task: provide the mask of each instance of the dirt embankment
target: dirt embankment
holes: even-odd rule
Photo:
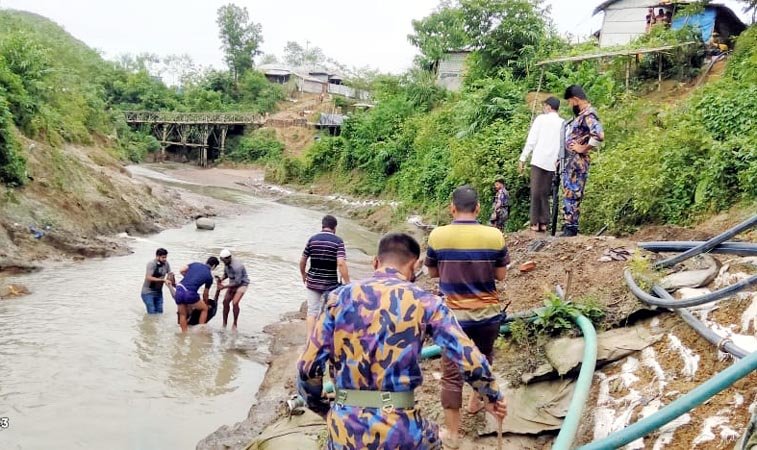
[[[621,254],[621,250],[638,251],[635,244],[640,241],[706,239],[738,223],[753,213],[752,208],[731,210],[692,228],[665,226],[646,227],[628,238],[581,236],[574,238],[553,238],[540,233],[524,231],[507,235],[512,264],[507,280],[500,285],[502,302],[509,303],[509,313],[530,310],[541,306],[547,292],[553,291],[556,283],[566,288],[570,277],[570,297],[594,302],[605,310],[606,317],[599,330],[630,325],[638,317],[652,316],[665,335],[656,344],[627,358],[598,369],[591,395],[582,419],[577,444],[593,441],[601,422],[597,411],[611,409],[627,414],[626,423],[632,423],[644,416],[650,404],[666,405],[730,365],[732,361],[721,357],[713,346],[696,334],[673,313],[662,311],[651,312],[630,294],[622,279],[622,274],[629,262],[606,257]],[[223,427],[201,442],[199,449],[244,449],[263,427],[284,414],[284,402],[294,393],[295,361],[299,353],[304,325],[301,321],[290,321],[269,330],[274,334],[272,362],[257,400],[246,420],[231,427]],[[734,436],[743,433],[750,416],[750,404],[757,404],[754,373],[688,414],[687,423],[670,431],[673,440],[659,447],[672,449],[695,448],[732,449]],[[538,348],[516,345],[509,336],[499,344],[493,368],[503,382],[519,378],[523,372],[533,369],[532,359],[539,353]],[[417,392],[419,402],[427,418],[438,423],[444,422],[439,400],[439,360],[422,363],[425,383]],[[479,437],[478,432],[483,426],[483,416],[463,413],[463,449],[497,449],[496,437]],[[550,448],[554,432],[537,436],[507,435],[504,442],[505,448],[516,449]],[[715,309],[714,317],[726,324],[738,322],[750,302],[738,299]],[[658,432],[646,438],[641,448],[652,448],[668,439],[668,435]],[[525,273],[518,272],[519,264],[533,260],[536,269]],[[757,231],[739,235],[740,240],[757,241]],[[438,289],[436,282],[422,279],[423,286],[432,292]],[[692,372],[687,364],[690,358],[699,361],[698,368]],[[635,372],[626,371],[634,357],[637,361]],[[609,397],[602,393],[603,383],[610,386]],[[715,434],[710,440],[708,430]]]
[[[223,202],[215,202],[211,205],[202,197],[132,177],[120,161],[101,148],[67,145],[62,148],[54,148],[37,142],[26,140],[23,145],[27,146],[29,183],[22,188],[5,190],[0,201],[0,272],[25,271],[34,270],[39,262],[46,259],[59,260],[69,258],[101,257],[128,253],[125,242],[115,236],[120,233],[143,234],[156,232],[164,228],[178,226],[197,216],[217,214],[223,207]]]

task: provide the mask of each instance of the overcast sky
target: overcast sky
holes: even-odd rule
[[[331,0],[325,3],[308,0],[234,0],[235,4],[248,7],[252,20],[263,25],[263,52],[280,55],[286,42],[292,40],[321,47],[326,55],[349,66],[371,66],[386,72],[399,73],[411,65],[416,49],[407,42],[407,35],[412,31],[411,20],[427,16],[440,0]],[[92,47],[100,49],[108,59],[123,53],[151,52],[161,55],[188,53],[199,65],[223,66],[215,18],[217,8],[230,1],[223,0],[0,0],[0,7],[27,10],[43,15],[55,21],[76,37]],[[552,7],[552,16],[561,32],[585,36],[598,29],[601,23],[601,14],[592,18],[592,11],[602,0],[547,0]],[[746,21],[741,5],[733,0],[725,0],[728,4]]]

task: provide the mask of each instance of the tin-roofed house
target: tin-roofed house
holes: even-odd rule
[[[665,13],[673,16],[672,29],[679,29],[687,25],[696,27],[700,30],[703,42],[709,42],[715,31],[721,39],[728,40],[742,32],[747,27],[731,9],[723,5],[710,3],[704,6],[701,12],[689,16],[675,15],[679,10],[692,2],[676,2],[653,0],[607,0],[602,3],[594,10],[594,14],[605,13],[599,39],[600,47],[608,47],[626,45],[636,38],[645,34],[648,30],[647,17],[650,7],[656,15],[661,10]]]

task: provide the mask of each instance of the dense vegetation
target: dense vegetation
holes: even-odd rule
[[[517,162],[532,116],[529,92],[535,90],[540,75],[536,62],[554,56],[598,51],[594,42],[573,46],[557,35],[540,0],[448,0],[426,18],[413,22],[414,33],[408,38],[422,51],[415,68],[399,76],[369,74],[375,108],[351,113],[339,137],[323,136],[300,158],[284,157],[283,147],[269,130],[257,132],[229,142],[229,160],[266,162],[273,181],[303,183],[326,181],[335,189],[361,195],[392,197],[402,201],[401,214],[411,211],[434,214],[445,206],[453,188],[466,182],[475,185],[488,199],[493,178],[500,174],[506,177],[513,204],[509,228],[518,229],[528,218],[528,178],[517,173]],[[685,96],[691,77],[698,75],[702,58],[701,45],[663,57],[665,79],[679,80],[665,85],[677,92],[649,93],[657,68],[656,57],[644,57],[634,71],[631,92],[625,91],[625,66],[622,60],[601,60],[548,65],[542,88],[560,97],[566,86],[575,83],[583,85],[605,124],[607,140],[594,156],[581,228],[588,232],[606,224],[616,230],[629,229],[641,223],[687,223],[702,215],[757,197],[757,82],[757,31],[752,27],[741,36],[723,77]],[[160,146],[153,137],[130,131],[120,111],[132,109],[194,111],[223,110],[271,111],[285,93],[252,68],[252,59],[262,38],[260,25],[250,21],[245,9],[229,6],[219,9],[218,25],[230,70],[197,69],[184,56],[169,59],[182,75],[170,87],[154,76],[154,64],[165,61],[153,55],[126,56],[115,62],[108,61],[43,17],[14,11],[0,11],[0,182],[13,187],[26,181],[24,151],[20,144],[20,134],[58,146],[67,142],[90,143],[99,135],[122,157],[137,161]],[[452,94],[434,84],[433,65],[445,49],[470,49],[463,91]],[[649,46],[697,39],[689,29],[675,32],[658,29],[628,47]],[[287,62],[325,60],[320,50],[307,52],[292,41],[284,51]]]
[[[115,62],[103,60],[98,53],[72,37],[59,26],[40,16],[20,11],[2,10],[0,14],[0,182],[10,186],[23,184],[26,179],[26,164],[18,133],[57,146],[69,143],[92,144],[95,136],[107,137],[115,152],[121,157],[135,161],[141,160],[147,152],[160,148],[157,140],[151,136],[134,132],[126,124],[121,111],[132,109],[192,111],[208,111],[241,110],[253,112],[270,112],[285,94],[280,87],[269,83],[261,73],[250,69],[250,63],[237,58],[230,61],[235,71],[208,70],[191,72],[174,87],[169,87],[147,70],[158,59],[153,55],[126,56]]]
[[[428,213],[443,208],[455,186],[471,183],[489,198],[494,176],[505,175],[513,202],[510,229],[518,229],[528,219],[528,178],[517,173],[517,163],[532,116],[525,94],[535,89],[538,79],[535,62],[550,56],[598,51],[594,43],[571,48],[554,33],[540,2],[532,0],[463,0],[445,3],[429,17],[414,23],[416,33],[409,38],[423,51],[418,64],[424,68],[446,48],[471,48],[463,92],[449,95],[435,86],[430,72],[418,69],[399,77],[381,77],[374,82],[376,108],[351,115],[339,137],[323,137],[300,159],[284,160],[269,173],[275,181],[311,182],[323,178],[338,188],[357,194],[384,195],[402,200],[406,209]],[[549,65],[544,77],[546,89],[561,98],[568,84],[583,84],[605,125],[607,140],[593,158],[581,228],[588,232],[606,225],[617,231],[645,223],[689,223],[700,215],[721,210],[741,201],[757,198],[757,87],[757,31],[753,26],[741,37],[724,78],[703,88],[682,100],[671,93],[653,93],[643,79],[657,77],[657,58],[646,56],[635,70],[631,93],[625,93],[625,63],[620,59]],[[664,86],[686,92],[691,78],[698,75],[703,55],[699,46],[664,57],[665,77],[680,80]],[[697,39],[690,29],[676,32],[657,30],[629,46],[650,46]]]

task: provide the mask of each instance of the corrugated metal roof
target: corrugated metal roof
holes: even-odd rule
[[[321,113],[319,120],[319,125],[324,126],[341,126],[346,116],[338,114]]]

